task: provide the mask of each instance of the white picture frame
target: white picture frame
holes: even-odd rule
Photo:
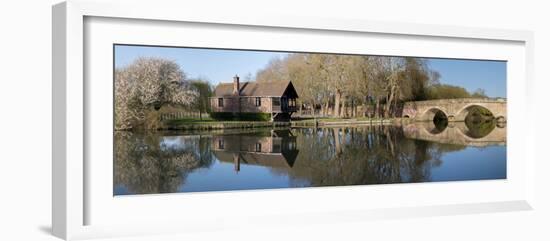
[[[187,8],[181,3],[173,2],[129,3],[121,1],[101,2],[73,0],[53,6],[53,166],[52,223],[54,235],[66,239],[76,239],[130,235],[184,232],[228,228],[238,222],[259,225],[278,223],[297,224],[304,222],[319,223],[359,220],[521,210],[532,209],[534,195],[534,135],[532,127],[519,133],[517,126],[533,126],[525,116],[529,116],[532,99],[533,34],[527,31],[487,29],[402,23],[370,22],[341,19],[304,18],[288,16],[245,16],[234,13],[212,16]],[[93,75],[102,75],[104,68],[93,63],[106,61],[102,43],[112,44],[118,42],[177,46],[198,44],[179,40],[177,29],[205,34],[214,34],[218,31],[243,34],[260,39],[265,35],[273,36],[289,34],[299,40],[295,46],[284,42],[255,45],[251,42],[227,43],[221,46],[219,42],[202,43],[200,47],[226,47],[260,49],[297,50],[416,56],[493,59],[509,61],[508,76],[509,117],[508,132],[508,179],[497,181],[452,182],[425,184],[382,185],[375,187],[345,187],[243,192],[226,192],[184,195],[178,194],[115,198],[100,190],[110,183],[95,182],[97,175],[111,176],[107,166],[98,165],[92,161],[94,157],[110,154],[92,144],[106,137],[94,133],[100,128],[108,129],[108,125],[97,124],[112,121],[112,111],[101,108],[113,100],[105,97],[105,103],[93,102],[94,96],[109,93],[109,87],[88,83],[85,78],[92,78],[86,68],[98,69]],[[352,43],[350,49],[344,49],[327,40],[307,46],[298,44],[307,40],[311,34],[335,40],[357,38],[383,38],[384,42],[395,39],[396,48],[384,48],[381,43],[377,49],[354,49]],[[337,203],[355,196],[360,198],[375,193],[381,198],[370,201],[368,208],[361,208],[361,201],[351,201],[341,208],[325,203],[305,206],[307,200],[317,198],[323,201],[327,196],[340,197],[330,201]],[[130,31],[118,37],[109,30],[115,29],[122,30],[145,23],[149,31],[169,32],[163,26],[171,25],[173,35],[166,33],[160,34],[171,37],[164,40],[145,37],[143,33]],[[266,211],[257,205],[242,209],[238,204],[244,200],[268,203],[278,202],[280,206]],[[224,199],[239,212],[218,208],[207,211],[200,209]],[[158,215],[158,209],[145,209],[129,217],[131,210],[161,205],[166,210],[174,207],[175,213]],[[435,44],[436,48],[405,51],[406,47],[416,43]],[[383,200],[398,195],[408,196],[410,200]],[[439,49],[456,49],[443,56]],[[306,201],[290,202],[280,201],[290,198]],[[426,195],[426,200],[414,198],[418,194]],[[177,217],[178,212],[186,212],[186,218]],[[90,138],[92,129],[95,137]],[[436,193],[445,194],[439,198]]]

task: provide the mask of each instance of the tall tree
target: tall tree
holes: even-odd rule
[[[484,89],[479,88],[475,90],[471,95],[471,97],[476,98],[487,98],[487,96]]]
[[[428,60],[423,58],[405,57],[371,56],[363,56],[331,54],[290,54],[282,58],[272,59],[266,67],[257,73],[257,81],[292,81],[300,97],[299,102],[300,110],[304,106],[313,112],[320,106],[322,114],[327,115],[331,110],[334,117],[357,116],[358,105],[362,107],[363,115],[368,114],[372,117],[391,117],[399,114],[403,102],[432,99],[453,98],[484,97],[484,90],[478,90],[471,94],[463,88],[439,83],[440,74],[430,68]]]
[[[208,81],[201,78],[199,78],[190,81],[191,88],[197,93],[197,97],[193,105],[194,109],[198,110],[199,112],[199,117],[202,121],[202,114],[205,113],[209,112],[210,102],[209,103],[209,98],[213,96],[213,89],[209,82]]]
[[[157,111],[166,104],[187,106],[194,102],[197,95],[197,93],[189,88],[189,84],[185,77],[185,73],[181,69],[178,64],[173,61],[159,58],[139,58],[126,67],[115,70],[115,129],[131,129],[139,127],[150,129],[155,129],[159,127],[159,120]]]

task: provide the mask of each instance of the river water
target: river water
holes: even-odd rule
[[[115,132],[114,161],[114,195],[240,190],[355,185],[499,179],[506,179],[506,127],[501,124],[473,125],[458,122],[442,126],[427,122],[396,126],[369,126],[306,128],[229,130],[192,132]]]

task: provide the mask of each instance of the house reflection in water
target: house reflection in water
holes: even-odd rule
[[[255,165],[287,169],[291,169],[295,161],[299,151],[296,144],[296,137],[292,134],[290,130],[272,130],[263,132],[256,132],[248,134],[244,133],[232,134],[213,136],[212,141],[213,152],[217,159],[222,162],[233,162],[235,167],[235,171],[239,173],[241,163],[247,165]]]

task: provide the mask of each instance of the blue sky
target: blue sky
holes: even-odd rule
[[[115,67],[119,68],[129,64],[139,57],[161,57],[176,61],[190,78],[202,77],[214,84],[231,81],[233,76],[237,74],[243,78],[249,74],[254,76],[258,70],[264,68],[271,59],[287,55],[287,53],[281,52],[253,51],[187,48],[139,46],[115,45]],[[484,89],[489,97],[506,97],[506,62],[501,61],[436,59],[427,58],[430,68],[441,73],[440,83],[462,86],[471,92],[479,88]]]
[[[472,60],[439,59],[438,59],[428,59],[428,62],[431,69],[438,71],[441,75],[440,83],[456,85],[466,88],[470,92],[474,92],[477,88],[481,88],[485,90],[487,95],[491,97],[506,97],[506,62],[502,61]]]

